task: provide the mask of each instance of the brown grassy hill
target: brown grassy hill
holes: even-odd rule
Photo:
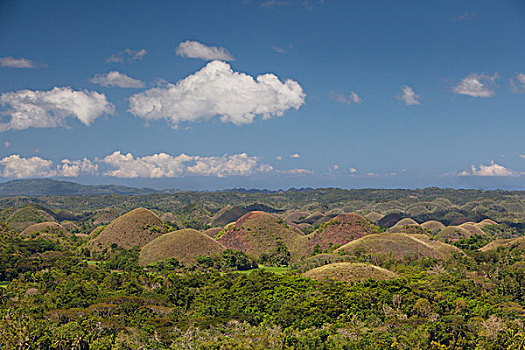
[[[421,227],[431,231],[437,231],[442,229],[446,227],[444,224],[436,220],[430,220],[421,224]]]
[[[287,247],[294,259],[303,256],[306,250],[306,241],[305,237],[300,230],[288,225],[285,221],[264,212],[255,211],[244,215],[234,223],[227,226],[218,235],[217,240],[229,249],[240,250],[254,257],[258,257],[264,252],[272,251],[276,246],[278,241],[282,241]]]
[[[227,248],[212,238],[202,233],[192,229],[184,229],[165,234],[155,239],[144,246],[140,251],[139,264],[145,265],[168,258],[174,258],[184,263],[195,263],[197,256],[208,256],[220,253]]]
[[[400,226],[415,225],[419,225],[416,221],[410,218],[404,218],[400,220],[393,226]]]
[[[159,217],[149,210],[142,208],[137,208],[121,216],[114,220],[107,226],[95,237],[90,240],[89,245],[93,250],[101,250],[110,246],[115,243],[121,248],[130,249],[136,246],[142,247],[149,242],[161,235],[162,226],[162,222]]]
[[[224,228],[220,227],[212,227],[214,228],[210,228],[204,231],[203,230],[203,234],[213,238]]]
[[[444,242],[455,242],[461,239],[468,238],[473,234],[468,230],[462,227],[458,226],[448,226],[440,231],[436,234],[436,238]]]
[[[93,215],[92,219],[95,226],[107,224],[119,217],[119,213],[116,209],[112,208],[105,208],[99,210]]]
[[[387,230],[389,231],[387,232],[398,233],[421,234],[427,234],[429,233],[427,229],[423,228],[421,225],[417,224],[411,224],[409,225],[396,225]]]
[[[356,263],[342,262],[340,263],[335,263],[315,268],[304,273],[303,276],[309,278],[319,280],[332,280],[348,282],[353,282],[371,279],[378,280],[384,280],[393,279],[398,276],[394,273],[378,266],[362,263]]]
[[[284,217],[286,221],[297,223],[300,223],[310,215],[308,212],[300,211],[291,211],[287,213],[286,213],[285,217]]]
[[[335,252],[353,255],[366,254],[386,256],[396,259],[401,259],[406,255],[422,257],[427,257],[439,259],[448,259],[456,253],[462,254],[461,250],[455,247],[436,240],[432,240],[429,236],[424,235],[397,233],[379,233],[365,236],[357,240],[351,242],[336,250]]]
[[[55,222],[44,222],[42,223],[37,223],[32,225],[28,227],[23,231],[22,230],[21,236],[27,238],[35,238],[37,237],[50,239],[55,240],[59,237],[63,237],[67,235],[67,234],[71,235],[63,226]]]
[[[481,251],[485,252],[489,251],[496,250],[500,247],[507,247],[513,249],[524,249],[525,247],[525,237],[516,237],[518,238],[503,239],[499,239],[494,241],[479,249]]]
[[[43,210],[32,205],[28,205],[28,206],[16,209],[7,217],[6,221],[9,226],[16,231],[21,232],[28,227],[36,223],[49,222],[54,222],[55,218],[49,213]]]
[[[69,221],[65,221],[61,223],[61,226],[65,229],[69,231],[73,231],[79,228],[78,227],[74,222]]]
[[[472,223],[465,223],[459,226],[459,227],[463,228],[469,231],[473,234],[484,235],[486,234],[483,230],[474,224]]]
[[[490,219],[485,219],[476,224],[474,225],[481,229],[489,225],[498,225],[498,223]]]
[[[323,251],[330,247],[339,246],[343,245],[353,240],[357,239],[366,235],[378,232],[378,227],[373,224],[367,219],[355,213],[344,213],[346,214],[341,214],[330,220],[322,224],[319,229],[307,236],[308,242],[308,247],[307,254],[311,253],[315,246],[320,247]]]
[[[398,222],[406,217],[406,215],[399,213],[392,213],[387,215],[386,215],[380,220],[379,220],[377,224],[381,227],[384,227],[389,228],[393,226]]]
[[[365,217],[371,221],[375,223],[376,223],[382,219],[385,215],[375,212],[371,212],[365,215]]]

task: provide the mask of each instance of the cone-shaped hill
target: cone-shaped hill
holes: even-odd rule
[[[485,219],[474,225],[482,229],[487,226],[492,225],[498,225],[498,223],[490,219]]]
[[[509,248],[512,250],[517,249],[524,249],[525,247],[525,237],[516,237],[518,238],[503,239],[499,239],[494,241],[479,249],[481,251],[486,252],[494,250],[496,250],[500,247]]]
[[[474,234],[470,231],[460,226],[448,226],[440,231],[436,234],[436,238],[440,240],[440,241],[449,242],[455,242],[462,239],[467,238],[468,238]]]
[[[410,218],[405,218],[400,220],[393,226],[400,226],[415,225],[419,225],[416,221]]]
[[[28,227],[36,223],[48,222],[55,221],[55,218],[48,212],[40,208],[33,205],[29,205],[24,207],[13,210],[12,212],[8,211],[10,215],[5,219],[8,224],[12,228],[16,231],[21,232]]]
[[[95,237],[90,240],[89,245],[93,250],[101,250],[109,247],[113,244],[117,244],[120,248],[130,249],[136,246],[142,247],[148,243],[161,235],[162,226],[162,222],[159,217],[149,210],[142,208],[137,208],[121,216],[114,220]]]
[[[244,215],[234,223],[228,225],[216,236],[218,241],[226,247],[230,249],[242,251],[254,257],[259,257],[262,253],[271,251],[277,247],[277,242],[282,241],[286,246],[294,259],[303,256],[306,250],[306,240],[304,235],[297,228],[290,226],[283,220],[261,211],[254,211]]]
[[[313,279],[320,280],[328,280],[332,279],[338,281],[353,282],[371,279],[378,280],[386,280],[396,278],[396,274],[386,269],[374,265],[362,263],[356,263],[343,262],[339,263],[334,263],[315,268],[304,273],[303,276]]]
[[[208,256],[220,253],[227,248],[212,238],[198,231],[191,229],[184,229],[165,234],[155,239],[144,246],[140,251],[139,264],[145,265],[168,258],[174,258],[184,263],[194,263],[199,256]]]
[[[446,227],[444,224],[436,220],[430,220],[421,224],[421,227],[431,231],[438,231]]]
[[[367,219],[357,214],[351,213],[344,213],[346,214],[341,214],[330,220],[322,224],[319,229],[307,236],[308,242],[308,253],[311,253],[313,249],[317,246],[324,250],[332,246],[339,246],[364,236],[378,232],[378,227],[373,224]]]
[[[366,213],[365,217],[375,223],[379,222],[385,215],[375,212],[371,212],[367,214]]]
[[[394,233],[379,233],[365,236],[357,240],[351,242],[337,249],[335,252],[338,253],[353,255],[366,254],[388,256],[395,259],[403,259],[406,255],[420,257],[428,257],[438,259],[447,259],[453,256],[455,253],[464,254],[461,250],[455,247],[436,240],[431,240],[429,236],[416,234]]]
[[[67,232],[65,228],[61,225],[55,222],[43,222],[34,224],[28,227],[23,231],[22,230],[21,236],[25,238],[44,238],[54,240],[56,240],[67,235],[72,236],[71,234]]]

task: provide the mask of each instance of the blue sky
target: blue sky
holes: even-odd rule
[[[53,1],[53,6],[44,1],[1,1],[0,7],[0,174],[4,180],[28,177],[52,177],[87,183],[115,183],[162,188],[213,189],[239,187],[280,188],[312,186],[361,187],[453,187],[525,189],[525,119],[522,114],[525,106],[525,4],[521,1],[383,1],[290,0],[160,1]]]

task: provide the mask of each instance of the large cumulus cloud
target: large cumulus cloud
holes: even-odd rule
[[[167,119],[173,127],[177,127],[181,122],[193,122],[206,120],[218,115],[223,123],[230,122],[236,125],[248,124],[254,121],[255,116],[260,115],[266,119],[276,116],[280,116],[290,109],[298,109],[303,105],[306,96],[302,88],[296,81],[286,80],[283,84],[275,74],[260,75],[255,78],[244,73],[234,72],[229,64],[221,61],[212,61],[199,71],[176,83],[160,88],[154,88],[130,97],[130,112],[134,115],[149,120]]]

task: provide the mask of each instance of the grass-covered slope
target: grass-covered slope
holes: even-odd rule
[[[142,208],[137,208],[121,216],[114,220],[107,226],[95,237],[90,240],[89,245],[93,250],[101,250],[115,244],[122,248],[130,249],[136,246],[142,247],[148,243],[161,235],[162,225],[162,221],[152,211]]]
[[[402,259],[407,255],[419,257],[426,257],[438,259],[447,259],[458,253],[463,254],[461,250],[455,247],[436,240],[432,240],[429,236],[416,234],[394,233],[379,233],[365,236],[357,240],[351,242],[337,249],[335,253],[354,255],[367,254],[388,256],[395,259]]]
[[[396,278],[396,274],[388,270],[371,264],[359,263],[342,262],[340,263],[334,263],[315,268],[304,273],[303,276],[317,280],[329,280],[331,279],[339,281],[352,282],[371,279],[378,280],[386,280]]]
[[[501,247],[506,248],[510,248],[511,250],[518,249],[525,249],[525,237],[516,237],[518,238],[503,239],[499,239],[489,243],[485,246],[479,249],[480,251],[485,252],[496,250]]]
[[[139,264],[145,265],[168,258],[174,258],[184,263],[194,263],[196,258],[200,256],[207,256],[219,254],[227,248],[212,238],[198,231],[191,229],[184,229],[165,234],[155,239],[144,246],[140,251]]]
[[[378,232],[378,227],[371,223],[371,221],[357,214],[351,213],[344,213],[346,214],[341,214],[330,220],[322,224],[319,229],[307,236],[308,242],[308,254],[316,247],[319,247],[323,251],[330,247],[339,246],[343,245],[353,240],[357,239],[366,235]]]
[[[242,251],[254,257],[259,257],[262,253],[271,251],[276,248],[279,241],[283,242],[294,258],[298,258],[304,255],[306,250],[306,240],[303,234],[297,229],[287,224],[283,220],[261,211],[255,211],[244,215],[234,223],[227,226],[217,236],[218,241],[226,247],[230,249]]]

